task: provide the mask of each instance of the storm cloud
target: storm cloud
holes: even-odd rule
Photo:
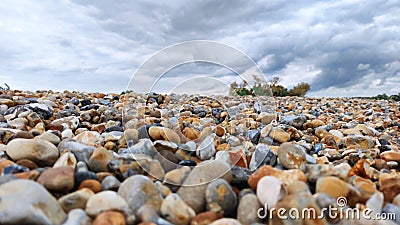
[[[186,41],[197,40],[212,40],[232,46],[251,57],[261,69],[268,81],[277,76],[283,85],[291,87],[300,82],[309,82],[312,88],[308,96],[369,96],[382,93],[393,94],[398,93],[400,81],[400,6],[399,0],[353,1],[313,1],[309,0],[297,1],[244,1],[240,0],[224,1],[144,1],[116,1],[62,0],[57,2],[46,0],[35,2],[26,0],[4,0],[0,7],[0,83],[7,82],[12,88],[33,90],[40,89],[120,92],[126,89],[136,69],[156,52],[168,46]],[[226,84],[236,79],[229,70],[212,66],[199,66],[184,66],[176,75],[180,73],[201,74],[205,73],[216,74],[221,71],[221,81]],[[215,85],[210,82],[197,82],[200,88]],[[175,81],[172,72],[166,83]],[[196,82],[187,82],[190,87]]]

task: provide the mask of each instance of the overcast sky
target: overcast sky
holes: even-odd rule
[[[0,5],[0,85],[6,82],[14,89],[35,90],[39,89],[120,92],[127,89],[132,76],[138,67],[158,51],[168,46],[186,41],[197,40],[210,40],[226,44],[241,51],[253,59],[265,75],[267,80],[278,77],[284,86],[292,87],[300,82],[309,82],[312,88],[307,96],[369,96],[382,93],[395,94],[400,91],[400,0],[392,0],[294,1],[279,0],[255,1],[228,0],[224,1],[121,1],[107,0],[95,1],[73,0],[42,0],[38,1],[22,0],[3,0]],[[219,65],[186,64],[169,71],[169,79],[165,83],[186,84],[174,89],[184,91],[196,84],[199,89],[235,80],[238,76],[233,72]],[[226,71],[215,84],[210,77],[207,82],[201,75]],[[198,77],[187,82],[178,75],[185,73],[196,73]]]

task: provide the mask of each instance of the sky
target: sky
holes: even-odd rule
[[[263,73],[266,81],[278,76],[281,84],[290,88],[301,82],[306,82],[312,85],[307,97],[371,96],[383,93],[396,94],[400,92],[400,0],[328,0],[320,1],[302,0],[296,1],[274,0],[257,1],[227,0],[160,1],[144,0],[135,1],[43,0],[39,1],[19,0],[3,0],[0,6],[0,86],[7,82],[13,89],[32,90],[75,90],[93,92],[118,93],[135,85],[140,87],[154,82],[153,89],[182,92],[213,90],[224,92],[232,81],[240,81],[242,73],[251,73],[258,69]],[[215,48],[194,48],[190,51],[170,53],[152,63],[155,68],[166,61],[177,62],[184,58],[181,54],[189,54],[191,59],[199,59],[221,55],[226,59],[232,59],[230,52],[240,52],[251,59],[257,66],[238,72],[216,62],[187,61],[153,76],[136,76],[142,67],[170,46],[194,40],[207,40],[228,46],[232,49],[227,55]]]

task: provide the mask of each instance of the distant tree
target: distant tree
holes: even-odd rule
[[[291,96],[298,96],[303,97],[310,89],[310,85],[308,83],[302,82],[300,83],[288,91],[288,95]]]
[[[268,82],[262,80],[261,78],[254,75],[254,79],[255,83],[251,88],[246,81],[242,81],[239,85],[235,82],[231,83],[230,88],[230,95],[237,95],[241,96],[245,95],[262,96],[269,96],[271,95],[279,97],[288,96],[304,96],[310,89],[310,85],[304,82],[300,83],[296,86],[289,90],[278,83],[279,83],[279,77],[274,77],[272,81],[268,85]]]

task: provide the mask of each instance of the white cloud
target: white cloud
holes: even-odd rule
[[[169,45],[195,39],[209,39],[223,42],[239,49],[256,61],[267,77],[279,76],[284,85],[293,86],[301,81],[311,83],[312,89],[311,95],[343,95],[350,96],[369,95],[381,92],[397,93],[398,79],[400,68],[398,57],[400,50],[400,9],[398,1],[371,1],[255,1],[250,3],[241,0],[223,1],[172,1],[167,3],[154,1],[109,1],[64,0],[55,2],[47,0],[37,2],[18,0],[4,0],[0,6],[0,77],[14,88],[21,89],[52,89],[61,90],[68,89],[111,92],[118,92],[126,88],[133,73],[137,67],[155,52]],[[180,56],[171,53],[156,64],[177,60]],[[224,75],[223,81],[229,81],[231,76]],[[224,70],[210,70],[214,75]],[[142,83],[150,78],[143,77]]]

